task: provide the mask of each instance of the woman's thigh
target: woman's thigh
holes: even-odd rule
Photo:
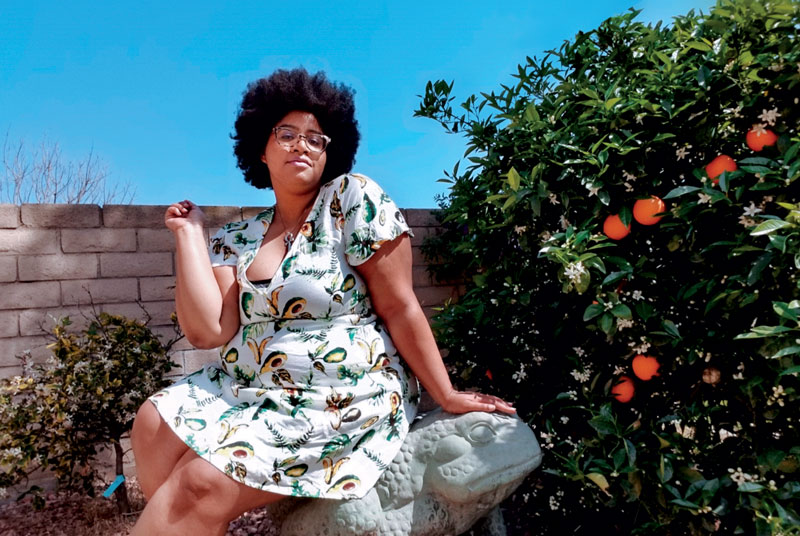
[[[154,404],[148,400],[142,405],[137,413],[131,433],[131,441],[134,452],[138,478],[146,498],[151,497],[158,487],[167,479],[186,452],[191,450],[170,428],[160,415]]]

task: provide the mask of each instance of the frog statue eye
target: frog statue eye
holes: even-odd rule
[[[484,444],[493,440],[496,435],[496,433],[490,425],[486,423],[477,423],[468,431],[467,438],[473,443],[479,443]]]

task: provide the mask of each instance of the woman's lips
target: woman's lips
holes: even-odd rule
[[[307,160],[300,158],[296,158],[298,159],[292,159],[287,162],[290,165],[296,166],[311,167],[311,162]]]

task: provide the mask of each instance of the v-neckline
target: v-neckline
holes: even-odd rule
[[[254,252],[241,271],[243,280],[252,290],[265,292],[269,291],[279,277],[283,280],[282,273],[282,268],[285,262],[291,255],[295,248],[295,244],[299,241],[301,236],[306,236],[299,232],[290,245],[281,259],[275,271],[270,278],[270,284],[265,287],[257,287],[250,281],[247,275],[247,271],[256,258],[264,242],[264,240],[275,217],[277,209],[277,203],[261,212],[256,218],[265,212],[269,212],[267,219],[266,217],[267,226],[265,227],[260,239],[256,243],[252,250]],[[309,217],[315,212],[318,204],[322,198],[324,183],[320,188],[314,201],[303,224],[309,221]]]

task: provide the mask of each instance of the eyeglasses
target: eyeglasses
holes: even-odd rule
[[[322,134],[314,134],[304,135],[297,132],[293,129],[286,127],[275,127],[273,131],[275,135],[276,142],[283,147],[289,149],[293,147],[301,137],[310,151],[316,153],[321,153],[326,150],[331,138]]]

